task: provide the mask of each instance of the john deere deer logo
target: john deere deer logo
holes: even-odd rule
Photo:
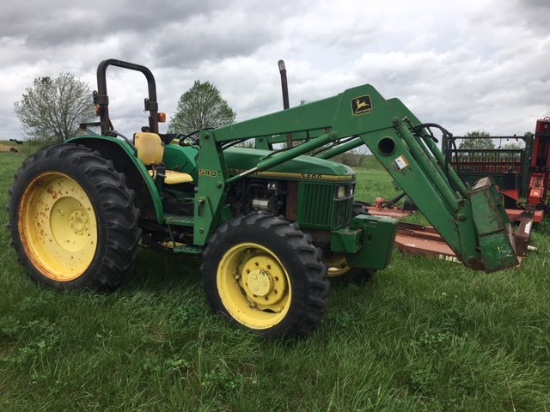
[[[360,115],[365,114],[371,111],[372,109],[371,101],[370,96],[366,95],[367,96],[361,96],[352,100],[352,111],[353,115]]]

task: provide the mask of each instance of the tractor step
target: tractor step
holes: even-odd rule
[[[190,255],[201,255],[203,251],[203,248],[196,246],[187,245],[182,247],[177,247],[173,249],[174,253],[182,253]]]
[[[188,227],[193,227],[194,223],[194,217],[192,216],[179,215],[169,214],[165,214],[164,217],[165,223],[169,225],[183,226]]]

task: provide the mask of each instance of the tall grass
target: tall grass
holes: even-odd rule
[[[135,272],[117,293],[102,295],[90,293],[59,293],[38,288],[27,279],[9,246],[6,213],[0,215],[0,291],[0,411],[249,411],[254,410],[307,411],[538,411],[550,410],[550,309],[549,305],[550,227],[547,222],[537,228],[532,241],[539,251],[531,253],[520,268],[489,275],[470,271],[458,264],[396,254],[391,264],[366,285],[333,284],[330,307],[320,329],[307,339],[295,342],[267,341],[240,329],[231,328],[208,312],[202,289],[198,258],[156,254],[146,249],[140,252]],[[358,192],[372,200],[376,196],[396,193],[385,174],[372,170],[360,170]],[[0,152],[0,204],[7,205],[7,189],[23,157]]]

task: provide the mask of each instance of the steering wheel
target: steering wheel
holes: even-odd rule
[[[199,138],[198,134],[201,130],[196,130],[192,132],[184,135],[177,135],[176,139],[179,139],[179,145],[182,146],[189,146],[198,145],[199,143]],[[196,137],[192,136],[196,135]]]

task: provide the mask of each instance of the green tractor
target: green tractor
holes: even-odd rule
[[[80,135],[61,144],[43,149],[25,160],[10,190],[9,218],[13,244],[21,262],[31,279],[40,284],[62,290],[115,290],[133,267],[140,244],[184,255],[202,255],[202,271],[207,298],[214,311],[224,313],[231,321],[269,337],[304,336],[319,325],[328,303],[329,277],[367,277],[389,265],[398,222],[357,211],[354,194],[356,179],[353,169],[328,159],[365,143],[468,268],[490,272],[518,265],[509,223],[492,181],[483,178],[470,190],[445,163],[430,131],[435,125],[421,123],[398,99],[384,99],[371,85],[357,87],[330,98],[218,129],[200,130],[186,136],[159,133],[159,116],[155,80],[148,67],[112,59],[101,62],[97,70],[98,89],[94,94],[101,133]],[[110,65],[143,73],[149,86],[144,109],[149,112],[149,124],[129,138],[114,130],[110,116],[105,72]],[[255,138],[256,148],[239,148],[238,144]]]

